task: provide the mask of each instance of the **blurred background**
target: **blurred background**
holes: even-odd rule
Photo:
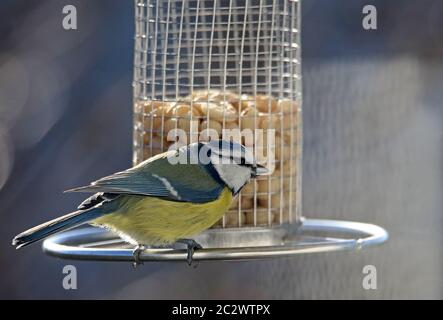
[[[105,2],[98,0],[1,0],[0,6],[0,298],[78,299],[83,298],[197,298],[344,299],[443,298],[443,89],[443,2],[439,0],[303,0],[304,156],[303,171],[303,212],[306,217],[344,219],[380,224],[390,232],[390,240],[385,245],[360,252],[347,252],[297,256],[292,258],[251,262],[221,262],[201,263],[196,270],[184,264],[148,263],[134,271],[129,263],[63,261],[44,255],[39,244],[17,251],[9,244],[14,235],[30,227],[75,209],[83,194],[61,194],[65,190],[131,166],[132,114],[133,1],[109,0]],[[378,31],[364,31],[361,25],[363,5],[374,4],[378,10]],[[76,265],[78,273],[78,290],[65,291],[62,286],[62,267],[67,264]],[[78,15],[78,30],[65,31],[62,27],[62,8],[68,4],[76,5]],[[362,286],[362,268],[369,263],[377,267],[378,290],[365,290]]]

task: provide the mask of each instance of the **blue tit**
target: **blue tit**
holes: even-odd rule
[[[191,263],[194,250],[202,247],[191,238],[209,228],[219,220],[228,209],[233,199],[249,181],[259,175],[267,173],[267,169],[256,164],[249,150],[239,144],[222,140],[215,140],[205,143],[195,143],[157,155],[129,169],[100,179],[86,186],[69,190],[65,192],[91,192],[95,194],[80,204],[78,210],[30,229],[16,236],[12,243],[17,249],[47,237],[55,233],[87,223],[114,231],[124,240],[135,245],[134,256],[136,263],[140,263],[139,256],[145,245],[167,245],[177,242],[186,243],[188,250],[188,263]]]

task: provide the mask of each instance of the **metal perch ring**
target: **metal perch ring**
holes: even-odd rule
[[[240,232],[231,230],[209,230],[195,239],[205,247],[194,252],[193,260],[198,261],[221,260],[247,260],[280,257],[286,257],[298,254],[315,253],[348,250],[359,250],[364,248],[381,244],[388,239],[387,231],[376,225],[363,223],[333,220],[306,219],[291,232],[282,229],[254,228]],[[132,252],[133,248],[114,234],[103,229],[90,227],[60,233],[47,239],[43,243],[43,251],[50,255],[61,258],[68,259],[103,261],[135,261]],[[140,254],[140,261],[186,261],[187,254],[186,249],[175,246],[164,248],[148,248]],[[232,234],[241,233],[252,239],[262,239],[261,243],[271,243],[271,245],[244,246],[232,247],[230,243],[223,243],[223,239],[232,239]],[[342,234],[340,237],[329,237],[328,234]],[[205,246],[207,240],[212,246]],[[279,239],[277,244],[275,239]]]

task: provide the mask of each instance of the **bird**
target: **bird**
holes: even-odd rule
[[[64,192],[85,192],[94,194],[81,203],[75,211],[39,225],[23,232],[13,238],[12,245],[18,249],[57,233],[86,223],[113,231],[125,241],[134,246],[133,254],[136,266],[141,263],[140,255],[147,246],[163,246],[183,242],[187,247],[187,262],[191,266],[194,250],[202,249],[201,245],[192,238],[215,224],[224,214],[243,187],[252,179],[268,173],[267,168],[257,163],[250,150],[239,143],[220,139],[207,142],[196,142],[176,148],[154,156],[129,169],[101,178],[85,186],[67,190]]]

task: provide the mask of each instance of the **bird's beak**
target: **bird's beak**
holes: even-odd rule
[[[269,170],[265,167],[261,165],[258,164],[254,167],[253,174],[254,177],[267,174],[268,172],[269,174]]]

